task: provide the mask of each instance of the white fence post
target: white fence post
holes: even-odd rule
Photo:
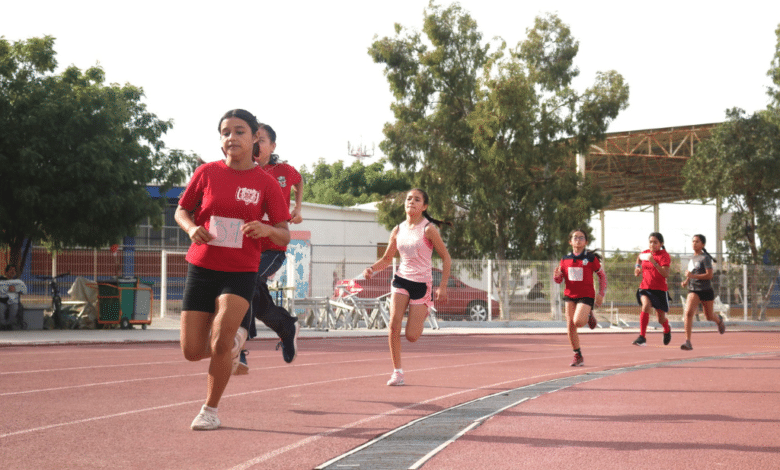
[[[487,321],[492,321],[492,260],[488,260],[487,271],[488,269],[487,276],[487,308],[488,312]]]
[[[742,264],[743,272],[743,302],[744,320],[747,321],[748,317],[748,284],[747,265]]]
[[[289,298],[295,298],[295,291],[297,288],[297,284],[295,278],[296,272],[295,265],[295,256],[289,253],[286,253],[286,260],[287,264],[286,269],[287,284],[286,287],[294,289],[288,289],[286,297]]]
[[[160,318],[164,318],[167,307],[167,285],[168,281],[167,272],[167,250],[161,250],[161,273],[160,308]]]

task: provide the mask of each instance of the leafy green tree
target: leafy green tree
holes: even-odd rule
[[[164,200],[152,201],[144,187],[150,183],[162,184],[164,190],[182,182],[192,167],[194,157],[178,150],[166,150],[161,138],[172,126],[171,121],[164,121],[148,111],[142,101],[143,89],[130,85],[105,85],[104,71],[98,66],[82,71],[72,65],[59,74],[53,73],[57,65],[52,36],[11,43],[0,36],[0,166],[4,175],[0,186],[0,244],[9,246],[10,263],[21,266],[23,245],[40,241],[55,249],[71,246],[99,247],[119,241],[122,237],[134,234],[137,225],[148,216],[160,225]]]
[[[599,73],[593,86],[579,93],[571,85],[579,72],[573,61],[579,48],[568,27],[553,14],[537,19],[526,40],[510,51],[503,42],[492,52],[490,44],[483,44],[476,22],[456,4],[443,9],[431,2],[424,13],[423,34],[396,25],[396,36],[377,39],[368,50],[371,57],[383,67],[395,100],[391,106],[396,120],[384,126],[385,140],[379,145],[394,166],[413,175],[413,185],[424,188],[431,196],[431,214],[455,221],[455,226],[444,231],[451,254],[461,258],[545,259],[563,252],[569,230],[586,224],[591,214],[607,203],[600,190],[576,172],[574,154],[585,151],[589,143],[605,134],[608,125],[628,103],[628,87],[616,71]],[[397,218],[381,216],[382,220],[397,223]],[[385,211],[392,205],[389,201],[379,209]]]
[[[376,40],[368,50],[374,61],[382,64],[395,99],[391,106],[396,120],[384,126],[385,140],[379,145],[393,165],[413,175],[414,183],[431,194],[431,213],[454,221],[454,228],[443,231],[451,254],[456,258],[549,259],[565,251],[567,235],[572,228],[585,226],[592,214],[607,203],[600,190],[576,171],[574,154],[586,151],[590,143],[604,135],[608,125],[628,103],[628,87],[617,72],[598,73],[595,84],[580,93],[571,84],[579,72],[573,62],[579,48],[567,25],[554,15],[537,18],[525,41],[510,50],[503,41],[491,52],[491,44],[483,44],[476,22],[456,4],[443,8],[431,2],[424,14],[423,35],[396,25],[396,37]],[[501,299],[510,290],[509,275],[500,262],[496,288]],[[509,306],[502,300],[502,315]]]
[[[686,180],[684,189],[690,196],[702,198],[720,197],[723,205],[721,209],[733,214],[725,239],[730,253],[731,260],[739,263],[746,262],[752,264],[761,263],[764,250],[770,249],[774,263],[780,260],[780,179],[780,128],[770,120],[767,112],[761,111],[748,117],[742,109],[735,108],[727,111],[727,121],[714,129],[710,138],[703,142],[684,167],[682,173]]]
[[[321,158],[310,172],[305,165],[300,170],[304,182],[303,200],[309,202],[341,206],[349,206],[371,202],[380,201],[384,196],[410,189],[410,179],[404,174],[396,170],[386,170],[384,159],[368,165],[356,160],[352,165],[346,167],[342,160],[329,165]]]
[[[733,213],[725,238],[731,262],[751,264],[748,287],[754,319],[764,319],[771,292],[777,279],[776,269],[764,269],[761,265],[766,261],[775,265],[780,264],[780,26],[778,26],[775,54],[768,73],[774,84],[767,90],[772,103],[766,109],[748,116],[742,109],[736,108],[727,111],[727,121],[713,130],[711,138],[703,142],[682,169],[686,182],[684,188],[689,195],[700,198],[720,198],[722,211]]]

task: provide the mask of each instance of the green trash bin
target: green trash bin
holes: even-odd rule
[[[109,282],[105,283],[98,283],[98,304],[99,308],[98,321],[98,325],[111,324],[119,324],[121,321],[121,309],[119,289],[115,282]]]
[[[137,278],[120,278],[118,282],[121,310],[122,314],[120,320],[120,325],[124,328],[128,328],[134,318],[136,287],[137,289],[138,282]]]
[[[140,324],[144,330],[151,323],[152,295],[152,286],[146,283],[140,284],[138,278],[132,277],[126,277],[115,280],[98,284],[99,313],[98,324],[118,324],[124,329],[131,328],[135,324]]]

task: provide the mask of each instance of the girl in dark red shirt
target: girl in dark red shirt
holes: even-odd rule
[[[240,350],[240,354],[234,357],[233,373],[237,375],[247,374],[249,370],[247,358],[248,351],[244,347],[244,341],[257,337],[257,332],[254,318],[259,319],[276,333],[281,340],[277,347],[281,347],[284,361],[291,364],[297,354],[297,336],[300,328],[296,317],[292,316],[285,308],[275,305],[267,284],[268,280],[280,269],[285,260],[287,246],[273,243],[270,239],[263,239],[261,260],[257,270],[256,287],[250,308],[246,313],[236,337],[233,347]],[[279,162],[279,156],[273,153],[276,148],[276,133],[270,125],[261,123],[259,129],[260,141],[254,152],[255,163],[273,178],[279,185],[289,211],[291,192],[295,190],[295,207],[290,213],[290,223],[296,224],[302,222],[301,212],[303,183],[301,175],[295,168],[284,162]],[[270,223],[267,219],[263,223]]]
[[[668,345],[671,340],[671,329],[666,314],[669,310],[668,303],[668,288],[666,279],[669,275],[671,262],[670,256],[665,249],[663,235],[657,232],[652,232],[649,236],[649,249],[642,252],[637,258],[635,266],[635,276],[642,276],[642,280],[636,295],[638,302],[641,306],[640,319],[640,335],[632,344],[639,346],[646,346],[646,332],[649,321],[651,307],[655,309],[659,322],[663,327],[663,345]]]
[[[601,259],[595,252],[586,250],[588,242],[587,234],[582,230],[573,230],[569,237],[569,243],[572,247],[572,252],[564,257],[554,271],[554,281],[559,284],[565,280],[565,288],[564,295],[568,332],[568,337],[574,352],[574,359],[570,366],[580,366],[584,363],[580,347],[577,329],[587,323],[591,329],[595,328],[597,321],[591,310],[602,305],[607,285],[606,275],[601,264]],[[594,273],[599,277],[599,294],[595,293],[593,278]]]

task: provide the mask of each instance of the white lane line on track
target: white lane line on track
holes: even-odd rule
[[[26,394],[50,392],[92,387],[114,385],[138,382],[165,379],[163,380],[179,378],[201,376],[205,374],[202,372],[192,374],[172,375],[168,376],[150,377],[103,382],[58,387],[42,389],[28,390],[21,391],[0,393],[0,397],[7,396],[23,395]]]
[[[114,385],[134,382],[199,376],[207,372],[200,373],[154,377],[148,377],[115,381],[99,382],[69,386],[0,393],[0,397],[65,390],[92,387],[104,385]],[[29,371],[0,372],[0,376],[5,375],[31,373],[92,369],[110,367],[157,365],[176,363],[181,363],[181,360],[173,361],[127,364],[119,364],[100,366],[84,366],[75,368],[45,369]],[[423,357],[427,358],[445,356],[452,357],[472,354],[468,353],[440,354],[434,355],[422,354],[408,356],[407,360]],[[384,361],[384,357],[375,359],[365,359],[333,362],[328,360],[327,365],[334,365],[376,361],[379,360]],[[261,371],[289,368],[291,365],[285,365],[260,367],[252,370]],[[298,362],[294,367],[320,366],[325,363],[310,363],[302,364]],[[263,359],[277,356],[277,354],[269,352],[265,354],[254,356]],[[331,358],[334,353],[315,352],[306,355],[309,357],[329,354]],[[516,361],[538,360],[538,358],[516,359]],[[603,346],[608,349],[612,346]]]
[[[146,408],[60,423],[53,424],[1,434],[0,439],[63,427],[147,412],[204,402],[202,399],[192,400]],[[294,384],[260,390],[255,390],[227,395],[223,395],[222,399],[231,398],[296,388],[334,383],[375,377],[386,376],[386,372],[381,373],[348,377],[329,380],[311,382],[302,384]],[[290,445],[259,457],[260,461],[264,461],[274,456],[299,447],[306,442],[319,439],[324,436],[352,427],[366,420],[362,420],[352,424],[327,431]],[[457,368],[536,360],[540,358],[528,358],[465,364],[455,364],[447,366],[440,366],[422,369],[414,369],[414,372],[422,372],[430,370],[439,370],[447,368]],[[560,373],[552,373],[531,377],[523,377],[500,383],[476,388],[444,396],[440,398],[430,399],[419,403],[424,404],[434,400],[442,399],[450,396],[500,385],[504,383],[510,383],[558,374]],[[375,419],[404,409],[398,409],[365,419],[369,420]],[[624,366],[635,366],[639,364],[635,361]],[[612,365],[613,369],[622,365]],[[455,356],[451,354],[442,354],[440,355]],[[570,375],[563,373],[562,377]],[[648,363],[652,361],[642,361]]]
[[[569,375],[580,375],[578,374],[567,374],[558,372],[528,377],[523,377],[451,393],[392,410],[325,431],[297,442],[256,457],[245,462],[230,468],[229,470],[245,470],[287,452],[317,441],[334,433],[362,425],[368,422],[417,407],[463,394],[529,380],[536,380],[556,376],[565,377]],[[444,368],[453,368],[469,366],[477,366],[500,363],[519,362],[530,360],[538,360],[538,358],[528,358],[503,361],[494,361],[464,365],[441,366],[414,370],[416,372],[422,372],[432,370],[440,370]],[[616,364],[609,366],[615,368],[634,366],[643,363],[655,363],[649,360],[638,363],[634,361],[623,364]],[[580,372],[575,369],[568,372]],[[383,373],[377,375],[387,375]],[[569,357],[568,353],[565,357]]]
[[[52,388],[28,390],[0,393],[0,396],[8,396],[47,392],[91,387],[105,385],[112,385],[135,382],[188,377],[195,377],[203,375],[207,375],[207,372],[197,372],[199,373],[166,376],[148,377],[121,380],[115,381],[99,382]],[[338,365],[365,362],[378,361],[385,362],[387,358],[381,358],[344,361],[321,363],[297,364],[294,367],[306,367],[328,365]],[[252,369],[256,371],[264,371],[276,369],[290,368],[290,365],[278,365]],[[148,363],[149,365],[156,364],[167,364],[165,363]],[[63,369],[54,369],[54,371],[65,370]],[[411,355],[410,358],[416,358]],[[174,361],[180,363],[183,361]]]
[[[69,426],[141,413],[155,411],[179,406],[190,405],[196,403],[202,403],[203,398],[197,400],[193,400],[147,408],[133,410],[101,416],[48,425],[22,430],[12,432],[4,434],[0,434],[0,439],[20,435],[61,427]],[[386,376],[386,372],[361,376],[356,376],[298,384],[294,384],[260,390],[255,390],[227,395],[223,395],[222,399],[244,396],[296,388],[319,385],[376,377],[382,376]],[[469,364],[459,364],[442,367],[435,367],[424,369],[418,369],[415,371],[438,370],[444,368],[467,367]],[[494,364],[497,362],[516,362],[521,360],[516,359],[514,360],[485,362],[471,365],[477,365]],[[332,431],[337,432],[341,428],[337,428]]]
[[[36,373],[53,372],[69,371],[91,369],[111,368],[124,367],[129,367],[155,365],[181,363],[180,359],[175,361],[149,362],[126,364],[96,365],[75,367],[51,369],[28,370],[24,371],[18,371],[0,372],[0,376],[5,375],[15,375]]]
[[[297,442],[262,455],[230,468],[229,470],[245,470],[253,466],[264,462],[283,453],[311,443],[329,435],[364,424],[368,422],[411,409],[467,393],[506,385],[527,380],[536,380],[560,374],[558,373],[549,373],[535,376],[519,378],[459,391],[437,397],[432,398],[399,408],[387,411],[383,413],[365,418],[342,426],[325,431]],[[416,369],[417,372],[429,370],[439,370],[443,367],[434,367],[426,369]],[[495,364],[497,362],[493,361],[475,365]],[[359,449],[371,443],[370,442],[359,447]],[[457,366],[447,366],[450,367],[459,367]]]

